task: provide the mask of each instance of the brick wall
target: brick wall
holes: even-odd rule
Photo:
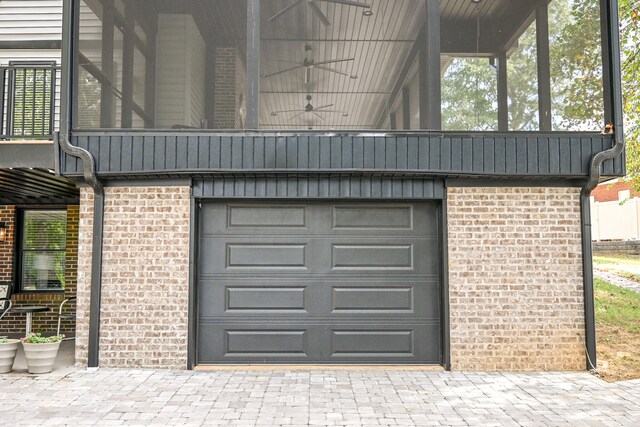
[[[78,259],[77,252],[79,207],[70,205],[67,209],[67,231],[65,277],[65,293],[15,293],[12,297],[13,307],[18,307],[24,305],[41,305],[51,307],[50,313],[37,313],[33,315],[33,331],[46,334],[55,332],[57,325],[59,304],[67,297],[75,295],[77,283],[77,265]],[[8,239],[4,242],[0,242],[0,280],[16,281],[13,275],[14,271],[16,210],[14,206],[0,206],[0,221],[5,222],[8,227],[7,233]],[[16,314],[8,313],[0,322],[0,334],[24,334],[26,323],[26,318],[24,314]],[[75,322],[63,321],[61,332],[68,336],[75,335]],[[71,302],[65,306],[65,312],[72,312],[76,306]]]
[[[130,188],[107,188],[105,194],[105,210],[100,338],[100,367],[144,367],[186,369],[189,268],[190,187],[134,187]],[[78,316],[76,358],[79,365],[86,365],[88,328],[91,255],[91,227],[92,203],[91,190],[82,190],[81,197],[80,248],[81,260],[79,267]]]
[[[244,64],[239,54],[239,50],[234,47],[216,47],[215,64],[214,129],[240,129],[244,128],[246,112],[246,100],[244,99],[246,92],[246,73]]]
[[[0,222],[5,222],[6,232],[6,238],[4,242],[0,242],[0,281],[11,281],[13,278],[13,266],[15,227],[15,221],[16,215],[14,206],[0,205]],[[5,325],[0,325],[1,328]]]
[[[449,269],[451,324],[451,356],[453,370],[580,370],[585,369],[583,297],[579,189],[555,188],[448,188]]]

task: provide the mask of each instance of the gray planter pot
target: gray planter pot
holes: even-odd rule
[[[28,372],[34,374],[39,374],[48,373],[52,371],[60,344],[60,342],[39,344],[32,344],[23,342],[24,351],[27,364]]]
[[[11,339],[6,343],[0,343],[0,373],[6,373],[11,372],[17,352],[20,340],[15,339]]]

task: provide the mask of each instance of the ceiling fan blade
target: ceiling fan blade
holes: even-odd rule
[[[304,111],[300,112],[300,113],[293,116],[288,120],[291,121],[292,121],[296,119],[306,113],[306,111]]]
[[[302,3],[305,0],[299,0],[286,7],[279,12],[275,14],[275,15],[268,19],[268,22],[271,22],[275,20],[288,12],[296,6]]]
[[[301,64],[294,67],[292,67],[278,71],[274,73],[262,75],[263,78],[267,78],[286,73],[297,69],[304,68],[305,66]]]
[[[359,7],[369,9],[371,8],[371,6],[365,3],[347,0],[315,0],[317,1],[321,1],[331,3],[341,4],[351,6]]]
[[[325,121],[325,119],[321,116],[320,115],[313,111],[311,113],[318,118],[323,121]]]
[[[318,112],[323,113],[336,113],[345,114],[347,113],[343,111],[333,110],[323,110]],[[314,111],[316,110],[318,109],[314,109]]]
[[[315,111],[334,106],[334,104],[327,104],[329,105],[325,105],[317,108],[314,108]]]
[[[348,76],[349,74],[327,67],[321,66],[315,66],[314,68],[338,74],[345,76]]]
[[[353,61],[356,59],[354,58],[345,58],[341,59],[337,59],[331,60],[319,61],[314,63],[315,66],[320,65],[336,63],[351,61]]]
[[[291,113],[296,113],[301,111],[301,109],[294,109],[290,110],[283,110],[271,112],[274,114]]]
[[[331,25],[331,23],[327,17],[322,11],[318,5],[314,2],[315,0],[309,3],[309,4],[313,11],[326,27]]]

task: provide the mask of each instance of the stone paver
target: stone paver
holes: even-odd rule
[[[607,271],[601,270],[594,268],[594,275],[599,278],[608,282],[615,285],[640,293],[640,283],[620,276],[614,273]]]
[[[276,425],[299,426],[459,426],[470,425],[493,426],[526,426],[584,425],[601,426],[640,425],[640,380],[609,384],[587,373],[458,373],[411,370],[251,370],[187,372],[122,369],[101,369],[96,372],[78,370],[66,376],[0,375],[0,400],[2,404],[1,425],[74,425],[107,425],[272,426]]]

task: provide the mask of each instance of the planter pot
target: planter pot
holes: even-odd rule
[[[23,342],[24,351],[27,364],[28,372],[34,374],[39,374],[48,373],[52,371],[60,344],[60,342],[53,343],[33,344]]]
[[[20,341],[15,339],[11,339],[6,343],[0,343],[0,373],[6,373],[11,372],[14,362]]]

